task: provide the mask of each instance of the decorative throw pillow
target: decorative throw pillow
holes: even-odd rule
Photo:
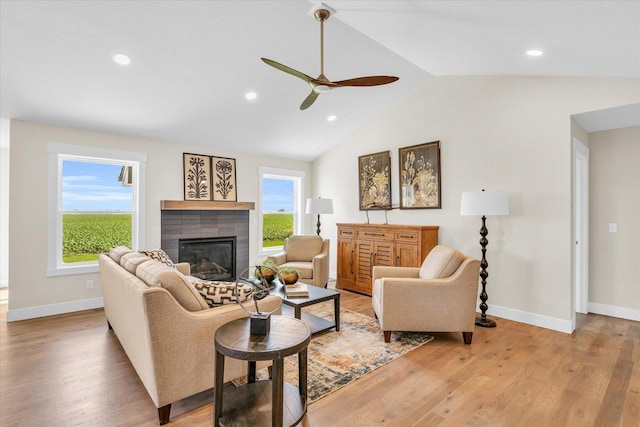
[[[173,268],[174,264],[168,255],[161,249],[156,249],[152,250],[140,250],[139,252],[150,257],[151,258],[159,261]]]
[[[246,301],[250,298],[252,292],[252,288],[245,284],[238,284],[238,299],[236,296],[236,285],[232,282],[207,281],[198,279],[192,279],[191,282],[202,296],[204,297],[210,307],[215,307],[228,304]]]

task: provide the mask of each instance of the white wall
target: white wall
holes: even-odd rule
[[[640,223],[638,219],[640,210],[640,127],[635,127],[599,132],[589,133],[590,149],[590,260],[589,276],[590,280],[589,305],[590,311],[640,320]],[[609,223],[616,223],[617,233],[609,233]]]
[[[365,213],[358,211],[357,157],[361,155],[390,149],[392,156],[392,197],[394,206],[398,204],[398,148],[436,140],[441,140],[442,180],[442,210],[393,210],[388,214],[390,223],[440,225],[440,243],[453,246],[470,255],[480,257],[479,234],[480,218],[459,217],[460,194],[464,191],[499,190],[509,193],[510,217],[488,217],[488,277],[489,313],[568,332],[572,331],[571,280],[571,159],[571,114],[638,102],[640,98],[640,79],[557,78],[541,77],[436,77],[314,162],[314,192],[333,199],[335,214],[323,216],[323,235],[332,239],[332,253],[336,250],[336,222],[365,222]],[[382,212],[371,212],[372,222],[384,222]],[[336,258],[332,257],[331,270],[336,271]]]
[[[311,197],[311,163],[246,154],[206,147],[73,129],[19,121],[11,121],[10,193],[10,224],[9,239],[10,243],[9,278],[11,285],[8,320],[16,320],[101,306],[101,291],[98,274],[90,274],[56,277],[46,277],[47,261],[47,177],[48,159],[47,146],[49,142],[94,146],[147,153],[146,224],[145,242],[148,248],[160,247],[160,200],[183,200],[183,176],[182,153],[186,152],[236,158],[238,201],[258,203],[258,169],[260,165],[305,171],[307,176],[304,197]],[[256,262],[258,252],[257,211],[250,211],[250,262]],[[85,282],[89,279],[94,280],[96,287],[92,290],[85,290]],[[305,229],[309,232],[312,228],[312,222],[308,220]]]

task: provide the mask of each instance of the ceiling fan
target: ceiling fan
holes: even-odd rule
[[[304,110],[310,107],[321,93],[327,92],[332,89],[340,87],[375,86],[388,84],[398,80],[400,78],[393,76],[373,76],[361,77],[338,81],[330,81],[324,74],[324,23],[330,16],[330,11],[326,9],[321,8],[314,11],[315,18],[320,22],[321,43],[320,48],[320,75],[316,78],[311,77],[301,72],[275,61],[265,58],[261,58],[265,63],[277,69],[297,77],[305,81],[311,88],[311,92],[300,105],[300,109]]]

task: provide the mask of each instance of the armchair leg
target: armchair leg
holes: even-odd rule
[[[391,338],[391,331],[383,331],[384,333],[384,341],[387,343],[389,343]]]
[[[472,341],[473,332],[462,332],[463,336],[464,343],[467,345],[469,345],[473,342]]]
[[[166,424],[169,422],[170,416],[171,404],[169,404],[158,408],[158,410],[159,424],[162,425]]]

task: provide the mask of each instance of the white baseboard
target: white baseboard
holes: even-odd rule
[[[49,316],[69,313],[73,312],[100,308],[104,307],[103,297],[95,298],[48,305],[24,308],[20,309],[9,309],[7,312],[7,322],[11,322]]]
[[[575,328],[575,324],[570,320],[565,320],[528,312],[492,305],[487,311],[487,315],[491,315],[510,320],[528,324],[569,334],[573,332]]]
[[[630,320],[640,321],[640,309],[635,309],[629,308],[609,305],[597,303],[589,302],[588,305],[588,312],[598,314]]]

